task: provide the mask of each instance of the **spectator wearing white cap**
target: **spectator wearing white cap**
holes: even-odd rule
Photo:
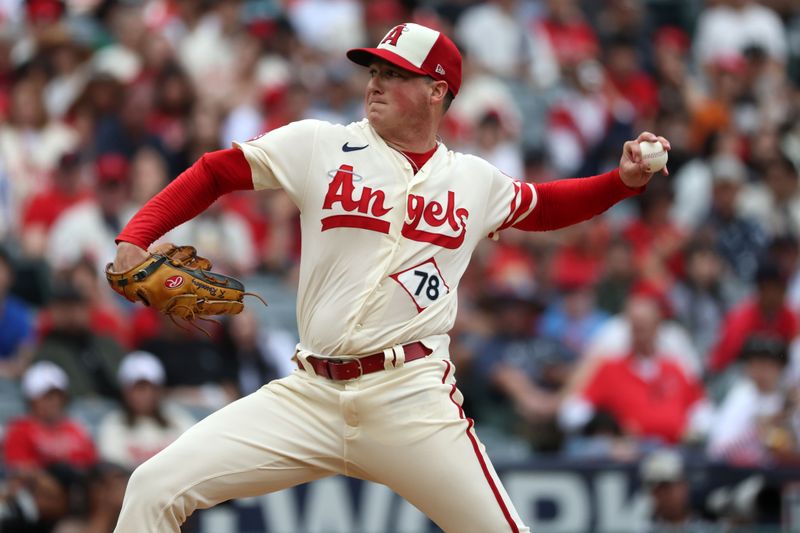
[[[122,404],[120,408],[107,414],[100,423],[98,435],[98,448],[102,459],[133,469],[168,445],[195,422],[190,414],[174,405],[167,405],[163,399],[163,386],[165,382],[165,370],[159,359],[149,352],[136,351],[127,355],[121,363],[118,374],[118,379],[122,394]]]
[[[66,409],[68,402],[69,380],[63,369],[51,362],[41,361],[31,366],[24,374],[22,380],[22,391],[28,403],[28,413],[10,422],[7,429],[4,445],[3,456],[6,467],[12,470],[32,471],[54,463],[66,463],[78,468],[85,468],[94,464],[97,458],[94,444],[87,430],[78,422],[68,417]]]
[[[694,532],[707,531],[691,507],[690,494],[690,485],[686,473],[686,467],[683,457],[674,449],[663,448],[654,451],[643,460],[640,466],[640,478],[648,494],[652,506],[647,527],[640,530],[652,533],[661,532]]]

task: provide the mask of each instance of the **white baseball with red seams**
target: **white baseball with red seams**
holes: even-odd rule
[[[659,141],[651,142],[644,141],[639,143],[639,145],[643,161],[646,165],[647,171],[652,173],[657,172],[664,168],[668,159],[668,153]]]

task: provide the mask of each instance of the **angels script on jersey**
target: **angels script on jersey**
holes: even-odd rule
[[[342,215],[333,215],[322,218],[322,231],[340,227],[358,228],[388,234],[390,223],[382,218],[393,208],[385,206],[385,193],[367,186],[361,187],[360,196],[356,197],[356,192],[353,179],[354,173],[352,165],[341,165],[331,181],[322,206],[323,210],[331,210],[336,203],[340,203],[343,210],[352,214]],[[428,201],[421,195],[409,194],[407,201],[406,219],[403,225],[401,233],[405,238],[420,242],[426,242],[450,249],[456,249],[462,245],[465,237],[467,219],[470,213],[464,208],[456,208],[455,192],[448,190],[446,206],[437,201]],[[421,222],[431,229],[420,229]],[[435,228],[442,228],[442,232],[431,231]]]

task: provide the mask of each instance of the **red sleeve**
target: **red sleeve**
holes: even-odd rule
[[[227,149],[206,154],[142,207],[126,226],[117,238],[115,242],[126,241],[147,250],[149,245],[168,231],[182,223],[195,217],[209,207],[216,199],[225,194],[237,190],[253,190],[251,169],[242,152],[237,149]]]
[[[34,428],[25,420],[19,420],[16,422],[12,422],[7,431],[4,444],[4,459],[6,466],[12,468],[36,466],[40,466],[41,461],[32,444],[32,437],[31,432]]]
[[[606,401],[609,385],[614,385],[613,380],[609,379],[609,371],[608,360],[597,367],[582,391],[581,396],[587,401],[594,405],[596,410],[606,408]]]
[[[724,320],[718,342],[714,347],[711,352],[709,360],[709,370],[716,373],[723,370],[738,358],[741,349],[748,335],[752,329],[750,317],[745,306],[732,310]]]
[[[784,307],[782,311],[782,318],[779,332],[781,336],[789,342],[797,335],[797,316],[791,309]]]
[[[644,191],[644,187],[634,189],[625,185],[620,178],[618,168],[607,173],[585,178],[559,180],[547,183],[534,185],[537,195],[537,202],[535,207],[527,217],[512,226],[527,231],[542,231],[559,229],[591,218],[605,211],[619,201],[636,195]]]

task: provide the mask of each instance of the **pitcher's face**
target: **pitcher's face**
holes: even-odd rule
[[[370,79],[366,86],[365,105],[368,120],[378,133],[385,137],[384,132],[394,131],[410,124],[414,124],[428,116],[430,112],[430,102],[432,87],[429,78],[409,72],[382,61],[377,61],[369,66]]]

